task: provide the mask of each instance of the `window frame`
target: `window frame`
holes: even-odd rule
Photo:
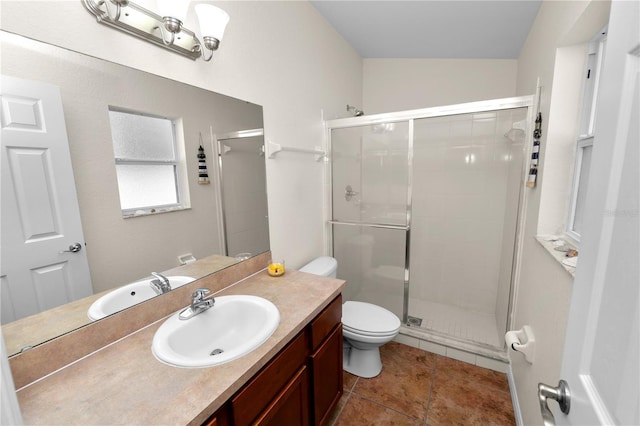
[[[185,189],[181,177],[184,173],[183,168],[187,168],[184,162],[184,155],[181,155],[180,150],[181,144],[179,144],[176,119],[160,115],[139,112],[111,106],[109,106],[109,111],[146,117],[165,120],[169,121],[171,128],[171,135],[173,156],[174,160],[150,160],[132,159],[114,156],[115,166],[124,165],[154,166],[161,165],[166,166],[171,165],[173,168],[174,184],[177,202],[173,203],[153,205],[147,205],[135,208],[122,208],[122,201],[120,198],[120,181],[118,178],[118,195],[121,206],[121,211],[124,218],[130,217],[161,213],[169,211],[182,210],[189,207],[187,204],[188,197],[185,196]]]
[[[574,169],[571,187],[567,217],[564,231],[564,235],[576,243],[580,243],[581,235],[574,229],[578,196],[580,188],[580,178],[583,166],[583,157],[585,148],[594,146],[596,122],[595,121],[597,100],[603,62],[606,49],[607,29],[606,27],[599,31],[589,44],[588,48],[584,74],[584,79],[576,140],[576,146],[574,160]]]
[[[593,147],[594,143],[594,137],[592,136],[582,138],[578,139],[575,156],[573,180],[571,194],[569,213],[565,234],[577,242],[579,242],[582,235],[574,230],[575,223],[576,211],[581,175],[583,164],[584,149],[588,147]]]

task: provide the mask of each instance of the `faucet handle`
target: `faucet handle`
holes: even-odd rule
[[[198,288],[193,292],[192,297],[194,301],[195,302],[200,301],[203,299],[205,295],[210,293],[210,290],[205,288]]]
[[[159,273],[155,272],[151,272],[152,277],[153,276],[162,282],[164,282],[168,283],[169,281],[165,276]]]

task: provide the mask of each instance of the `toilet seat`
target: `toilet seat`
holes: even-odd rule
[[[350,333],[354,335],[365,337],[379,338],[390,337],[394,337],[397,333],[399,329],[393,331],[381,333],[374,333],[361,330],[354,329],[347,326],[343,323],[343,333]]]
[[[343,304],[343,309],[342,318],[343,328],[355,334],[374,337],[383,337],[397,334],[401,324],[399,318],[394,314],[386,309],[376,305],[364,302],[348,301]]]

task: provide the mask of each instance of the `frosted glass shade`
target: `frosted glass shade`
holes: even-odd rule
[[[201,34],[204,37],[213,37],[220,41],[222,40],[226,26],[230,19],[228,14],[223,10],[210,4],[196,4],[195,9],[199,22]]]
[[[177,19],[183,22],[185,21],[189,5],[191,2],[191,0],[157,0],[158,14],[162,17],[172,17]]]

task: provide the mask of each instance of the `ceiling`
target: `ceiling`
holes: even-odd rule
[[[311,0],[312,4],[351,45],[365,58],[466,58],[517,59],[541,4],[542,0],[508,0],[496,1],[474,0],[469,1],[453,0],[421,0],[407,1],[379,0],[375,1],[361,0]]]

